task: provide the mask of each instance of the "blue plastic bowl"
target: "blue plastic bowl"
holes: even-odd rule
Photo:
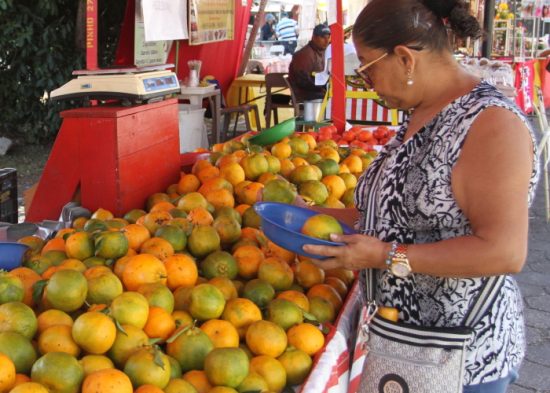
[[[0,242],[0,269],[8,270],[8,271],[16,268],[22,266],[23,257],[25,253],[29,248],[28,246],[23,244],[12,242]]]
[[[255,210],[261,218],[261,228],[265,235],[272,241],[278,245],[297,254],[316,259],[325,259],[328,257],[308,253],[303,250],[303,246],[307,244],[316,245],[339,246],[343,245],[343,243],[328,241],[304,235],[300,232],[303,225],[308,218],[320,213],[308,209],[286,204],[274,202],[259,202],[254,205]],[[356,233],[353,229],[340,222],[345,234],[352,234]]]

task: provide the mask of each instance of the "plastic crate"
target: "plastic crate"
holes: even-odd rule
[[[18,223],[17,183],[17,173],[16,169],[10,168],[4,168],[0,170],[0,222]]]

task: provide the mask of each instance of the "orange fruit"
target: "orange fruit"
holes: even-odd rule
[[[95,277],[93,277],[87,280],[88,284],[88,290],[86,298],[87,303],[92,305],[95,304],[101,304],[110,305],[113,299],[120,295],[123,291],[123,285],[119,278],[113,273],[110,271]]]
[[[35,306],[32,294],[33,292],[33,285],[42,278],[39,275],[31,269],[27,267],[18,267],[12,270],[7,274],[13,277],[18,277],[21,281],[23,288],[23,297],[22,302],[31,307]]]
[[[153,255],[147,254],[140,254],[135,256],[130,257],[122,274],[122,281],[126,289],[130,291],[135,291],[143,284],[160,282],[161,283],[166,283],[166,269],[162,261]]]
[[[329,192],[329,197],[331,196],[339,200],[343,195],[347,188],[345,182],[340,176],[336,175],[330,175],[323,178],[322,182],[327,188]]]
[[[236,162],[231,162],[233,163],[228,163],[220,166],[220,175],[227,180],[234,186],[241,182],[245,180],[245,174],[244,170],[240,164]]]
[[[117,330],[115,340],[108,352],[108,356],[118,368],[122,369],[130,355],[131,355],[143,347],[149,345],[148,341],[149,339],[143,330],[132,325],[126,324],[121,324],[123,330]]]
[[[103,369],[95,372],[85,377],[81,390],[82,393],[95,393],[99,392],[104,393],[133,393],[133,389],[132,384],[128,376],[121,371],[116,369]]]
[[[21,302],[10,302],[0,305],[0,333],[10,331],[18,333],[29,339],[33,338],[37,330],[37,319],[32,309],[28,306]]]
[[[331,147],[325,146],[319,148],[319,154],[324,158],[332,159],[333,160],[337,163],[341,162],[340,161],[340,156],[338,153],[338,151]]]
[[[331,286],[338,292],[342,299],[345,299],[346,296],[348,291],[346,284],[340,279],[336,277],[326,277],[325,280],[325,284],[327,284]]]
[[[201,193],[197,192],[191,192],[184,195],[179,200],[177,204],[177,208],[182,210],[188,213],[192,210],[199,207],[206,208],[208,203],[205,197]]]
[[[207,180],[210,179],[215,178],[220,176],[220,172],[219,168],[216,167],[211,165],[203,168],[196,173],[197,178],[203,183]]]
[[[149,231],[145,226],[136,224],[130,224],[121,229],[121,231],[128,240],[128,246],[132,249],[139,250],[141,246],[146,240],[150,239],[151,235]]]
[[[309,313],[315,316],[316,320],[321,323],[329,322],[333,322],[336,318],[336,313],[334,305],[330,301],[323,297],[315,296],[309,298],[309,302],[310,306]]]
[[[165,211],[157,211],[155,212],[151,212],[143,216],[135,223],[137,224],[144,225],[149,231],[152,236],[160,226],[164,225],[169,223],[173,218],[171,214]]]
[[[155,233],[155,237],[161,238],[169,242],[172,246],[175,252],[183,251],[186,245],[187,241],[187,236],[183,229],[176,225],[166,225],[159,227]]]
[[[302,293],[295,290],[288,290],[280,293],[276,296],[276,299],[284,299],[292,302],[302,309],[304,311],[309,312],[309,300],[306,295]]]
[[[196,175],[190,174],[182,174],[178,183],[177,188],[177,192],[182,195],[192,192],[197,191],[200,186],[200,181]]]
[[[280,159],[284,159],[290,157],[292,153],[292,149],[290,145],[287,143],[281,142],[277,142],[279,143],[274,144],[271,149],[271,154],[276,157]]]
[[[349,155],[349,156],[345,158],[342,162],[344,164],[348,167],[351,173],[361,173],[363,170],[363,163],[361,159],[361,158],[356,155]]]
[[[110,307],[110,315],[120,324],[129,324],[141,329],[145,326],[148,317],[149,309],[149,305],[147,300],[141,293],[129,291],[121,294],[114,299],[113,300]]]
[[[17,373],[29,374],[32,366],[36,360],[36,352],[30,340],[19,333],[10,331],[6,331],[4,332],[0,332],[0,352],[9,357],[13,361]]]
[[[201,270],[204,277],[208,279],[216,277],[226,277],[230,279],[235,278],[238,272],[237,264],[232,255],[224,251],[212,251],[201,263]]]
[[[160,211],[164,211],[169,212],[173,209],[175,209],[175,205],[170,202],[166,201],[159,201],[152,206],[150,210],[150,213]]]
[[[45,241],[41,238],[37,236],[31,235],[33,236],[27,236],[23,237],[16,241],[19,243],[24,244],[30,247],[30,253],[34,255],[40,254],[40,252],[45,243]]]
[[[175,321],[171,315],[163,308],[154,306],[150,307],[147,321],[143,329],[149,338],[160,338],[166,340],[175,331],[176,327]]]
[[[174,358],[168,355],[167,356],[167,357],[170,363],[171,374],[170,378],[171,380],[176,379],[181,379],[182,376],[182,372],[181,367],[178,361]]]
[[[343,304],[342,298],[336,290],[331,286],[327,284],[316,284],[309,289],[307,293],[308,298],[312,299],[310,298],[317,296],[323,297],[331,302],[338,313]]]
[[[134,393],[164,393],[164,390],[154,385],[150,384],[146,384],[139,386],[135,391],[134,389]]]
[[[224,386],[216,386],[212,388],[208,393],[238,393],[236,389],[230,387]]]
[[[235,191],[237,198],[238,203],[252,205],[261,199],[261,191],[264,187],[264,184],[257,182],[250,182],[242,187],[236,187]],[[244,182],[238,184],[238,186],[243,183],[246,183]]]
[[[246,210],[250,207],[250,205],[244,204],[240,204],[235,207],[235,210],[242,216]]]
[[[102,265],[96,265],[98,266],[93,266],[87,269],[83,272],[84,277],[88,280],[90,280],[94,278],[102,276],[102,275],[112,273],[112,270],[106,266]]]
[[[166,355],[159,350],[155,350],[150,348],[143,348],[129,356],[124,366],[124,373],[129,377],[132,382],[132,385],[137,388],[143,385],[150,384],[162,389],[167,385],[170,379],[170,364]]]
[[[82,365],[84,371],[84,375],[87,376],[94,372],[106,369],[111,369],[115,368],[113,361],[109,357],[102,355],[84,355],[78,362]]]
[[[262,376],[255,372],[249,372],[249,373],[237,388],[237,391],[241,393],[248,392],[252,391],[265,392],[269,391],[269,387],[265,380]]]
[[[275,291],[272,285],[266,281],[261,279],[254,279],[249,281],[244,285],[243,292],[243,297],[249,299],[255,303],[258,307],[263,308],[275,297]]]
[[[222,293],[226,301],[233,299],[238,297],[238,292],[236,287],[233,281],[226,277],[214,277],[207,282],[212,285],[213,285],[219,289]]]
[[[94,219],[104,220],[109,220],[114,218],[114,216],[109,210],[101,208],[99,208],[92,214],[91,218]]]
[[[289,179],[290,175],[295,168],[296,167],[292,161],[288,158],[285,158],[280,160],[281,166],[280,174],[282,174],[285,178]]]
[[[268,162],[264,155],[259,153],[253,153],[244,157],[240,162],[245,174],[247,180],[255,180],[263,173],[267,172],[269,168]]]
[[[269,257],[276,257],[288,263],[288,264],[293,263],[296,257],[296,254],[290,251],[283,248],[269,240],[268,240],[263,248],[264,254]]]
[[[164,388],[163,393],[197,393],[197,391],[193,385],[186,381],[182,379],[171,379],[166,387]]]
[[[189,311],[193,318],[203,321],[220,317],[225,307],[225,299],[222,292],[216,287],[210,284],[200,284],[191,289]]]
[[[32,367],[31,376],[32,381],[44,385],[49,391],[58,392],[78,392],[84,377],[83,369],[76,358],[68,354],[61,352],[51,352],[45,354],[36,361]]]
[[[183,372],[186,372],[190,370],[202,370],[204,367],[204,361],[207,355],[214,347],[209,337],[200,329],[196,327],[191,327],[179,335],[174,341],[167,343],[166,350],[168,355],[174,357],[179,363]],[[185,329],[183,326],[179,329]]]
[[[182,379],[190,383],[196,389],[198,393],[207,393],[213,386],[209,381],[204,370],[191,370],[183,374]]]
[[[387,307],[379,306],[377,312],[381,317],[394,322],[397,322],[399,318],[399,312],[397,308],[393,307]]]
[[[211,225],[214,220],[212,214],[204,207],[199,206],[190,210],[188,214],[187,219],[189,221],[194,225]]]
[[[222,319],[228,321],[236,328],[240,338],[244,338],[249,325],[254,322],[262,319],[261,309],[249,299],[241,298],[236,298],[228,301],[222,314]]]
[[[276,257],[267,257],[260,265],[258,271],[258,278],[270,283],[276,291],[283,291],[290,288],[294,280],[294,274],[292,270],[286,262]]]
[[[34,382],[25,382],[19,385],[18,385],[11,390],[10,393],[49,393],[49,390],[47,389],[42,385],[38,383]]]
[[[283,299],[275,299],[268,303],[266,320],[270,321],[287,330],[296,324],[303,322],[303,310],[293,302]]]
[[[146,202],[146,208],[148,211],[157,203],[163,201],[170,201],[170,200],[169,196],[165,193],[157,192],[159,193],[154,193],[148,196]]]
[[[64,352],[76,357],[80,354],[80,348],[73,338],[71,333],[72,329],[71,326],[63,325],[54,325],[43,331],[38,337],[38,348],[41,354],[44,354],[50,352]]]
[[[241,235],[241,225],[237,219],[233,217],[226,215],[223,215],[216,217],[213,223],[213,227],[215,228],[220,238],[221,244],[224,246],[229,246],[238,241]]]
[[[307,289],[317,284],[322,284],[325,278],[325,274],[324,270],[305,259],[304,261],[296,263],[294,271],[297,283],[301,286]]]
[[[284,366],[274,357],[263,355],[253,357],[250,361],[250,371],[259,374],[266,382],[271,392],[280,392],[286,386],[286,372]]]
[[[285,369],[287,377],[287,385],[300,385],[305,381],[312,367],[312,358],[306,353],[298,349],[289,349],[276,359],[281,363]]]
[[[31,381],[30,377],[24,374],[18,373],[15,376],[15,382],[13,386],[15,387],[21,384],[31,382]]]
[[[94,244],[92,239],[90,235],[86,232],[76,232],[69,235],[65,243],[65,252],[69,258],[75,258],[81,260],[88,258],[94,255]]]
[[[193,165],[191,172],[194,174],[195,174],[202,169],[208,167],[212,166],[212,165],[209,160],[203,159],[198,159]]]
[[[224,320],[216,319],[212,319],[207,321],[201,325],[200,329],[205,332],[212,342],[215,348],[239,347],[239,335],[236,328],[229,322]]]
[[[337,219],[329,215],[325,214],[318,214],[308,218],[304,223],[301,229],[301,233],[311,237],[318,238],[324,240],[330,240],[330,234],[343,234],[343,230],[340,224]]]
[[[164,264],[167,276],[167,282],[166,284],[172,291],[179,287],[191,287],[195,285],[198,275],[198,270],[195,261],[191,256],[184,254],[176,254],[165,259]]]
[[[85,351],[89,354],[101,354],[105,353],[110,349],[114,342],[116,337],[116,328],[115,324],[111,318],[100,312],[94,311],[81,314],[74,322],[72,329],[72,335],[76,343]]]
[[[139,287],[137,291],[143,295],[147,300],[150,306],[154,306],[164,308],[169,314],[174,310],[174,306],[175,300],[173,294],[167,286],[161,283],[150,283],[148,284],[144,284]]]
[[[290,328],[287,333],[288,339],[288,344],[306,353],[311,356],[315,354],[324,346],[325,338],[322,332],[314,325],[307,323],[301,323]]]
[[[301,167],[302,166],[306,166],[310,165],[308,161],[305,158],[297,156],[292,158],[291,157],[291,162],[294,164],[295,168]],[[310,171],[309,168],[308,171]]]
[[[214,251],[221,249],[221,239],[215,228],[205,225],[200,225],[195,227],[188,239],[188,243],[187,248],[192,255],[197,258],[202,258]]]
[[[0,354],[0,392],[8,392],[15,385],[16,379],[16,371],[15,366],[12,360],[7,356],[1,353]]]
[[[41,250],[41,255],[44,255],[46,252],[51,251],[60,251],[65,252],[65,240],[62,238],[52,238],[45,243]]]
[[[218,385],[236,388],[245,378],[248,374],[249,370],[249,360],[245,352],[239,348],[215,348],[206,356],[205,360],[204,369],[208,379],[213,385]]]
[[[72,326],[73,322],[72,318],[66,313],[60,310],[52,309],[41,312],[38,316],[37,319],[37,331],[39,335],[43,332],[48,328],[52,326],[59,325],[64,325],[70,327]]]
[[[326,277],[336,277],[343,281],[346,285],[349,289],[350,288],[355,280],[355,275],[353,271],[348,269],[340,268],[333,268],[335,269],[331,269],[325,270],[325,273]]]
[[[191,292],[194,287],[182,287],[177,288],[173,293],[174,297],[174,310],[180,310],[189,311],[190,299]],[[197,285],[200,283],[197,279]]]
[[[234,257],[237,263],[238,271],[239,276],[243,278],[248,279],[255,278],[257,274],[260,265],[264,260],[264,254],[258,247],[245,245],[236,249],[233,253],[233,257]]]
[[[154,256],[162,261],[171,256],[175,253],[174,249],[171,243],[163,238],[159,237],[152,237],[144,242],[141,246],[140,250],[141,254],[149,254]]]
[[[176,328],[178,328],[181,326],[187,326],[192,325],[193,321],[193,319],[191,315],[186,311],[180,310],[174,310],[171,315],[176,324]]]
[[[287,344],[287,336],[284,330],[276,324],[272,322],[264,320],[262,320],[251,323],[246,332],[246,344],[255,355],[266,355],[276,357],[282,354],[286,348]]]
[[[269,172],[265,172],[267,173],[264,173],[256,180],[260,183],[264,184],[264,186],[268,184],[267,183],[278,178],[276,174]],[[262,194],[264,202],[266,200],[265,195],[265,190],[263,194]]]
[[[132,224],[136,223],[136,221],[147,213],[145,210],[139,209],[132,209],[125,214],[123,218],[127,221]]]

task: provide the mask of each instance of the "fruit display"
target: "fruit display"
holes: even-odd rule
[[[374,153],[356,148],[339,148],[333,141],[318,142],[309,134],[296,134],[264,149],[248,145],[245,138],[215,146],[208,160],[199,160],[168,189],[151,195],[142,209],[133,209],[120,218],[101,208],[89,218],[79,217],[48,241],[32,235],[18,240],[30,247],[22,266],[0,275],[0,392],[188,392],[192,393],[265,391],[280,392],[287,386],[299,385],[305,380],[326,343],[327,329],[336,318],[355,276],[352,271],[341,269],[324,271],[310,261],[278,246],[267,239],[259,227],[259,218],[252,207],[260,199],[292,201],[298,194],[311,203],[342,208],[354,204],[351,197],[357,178],[374,157]]]
[[[384,125],[376,126],[378,127],[356,125],[341,134],[338,134],[336,128],[331,125],[320,128],[318,135],[318,141],[331,140],[335,141],[340,146],[347,146],[359,148],[367,151],[371,151],[377,146],[385,145],[396,133],[395,129]]]

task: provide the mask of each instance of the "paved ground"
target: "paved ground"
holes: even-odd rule
[[[530,220],[529,249],[527,262],[522,272],[516,277],[523,294],[527,329],[527,341],[528,345],[526,357],[521,367],[518,381],[509,389],[509,393],[550,393],[550,224],[546,220],[546,206],[544,192],[544,182],[541,178],[534,203],[530,212]]]

